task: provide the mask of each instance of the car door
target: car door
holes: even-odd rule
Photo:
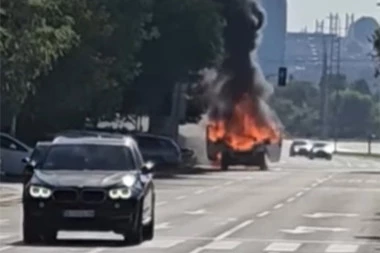
[[[23,158],[29,156],[29,150],[27,146],[20,143],[16,140],[6,135],[1,135],[0,138],[1,138],[0,142],[1,146],[1,167],[2,173],[17,176],[22,175],[24,165],[22,161]]]

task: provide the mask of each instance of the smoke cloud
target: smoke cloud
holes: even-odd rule
[[[226,20],[226,25],[224,29],[224,36],[226,56],[220,69],[216,71],[215,76],[209,90],[209,108],[208,115],[211,120],[224,120],[226,123],[231,118],[235,105],[245,97],[251,100],[252,107],[249,111],[261,126],[275,123],[279,123],[276,116],[269,107],[266,102],[273,92],[273,86],[266,81],[258,62],[252,61],[250,55],[254,55],[259,45],[261,36],[261,31],[265,24],[265,12],[256,0],[214,0],[222,4],[224,17]]]

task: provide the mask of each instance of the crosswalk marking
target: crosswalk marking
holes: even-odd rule
[[[150,241],[142,244],[140,247],[145,248],[152,248],[167,249],[178,245],[184,242],[184,240],[153,240],[155,241]]]
[[[264,251],[269,252],[293,252],[297,250],[302,245],[299,243],[273,243],[269,245],[264,249]]]
[[[359,247],[358,245],[348,244],[331,244],[333,245],[329,245],[325,251],[327,253],[353,253],[357,251]]]
[[[232,250],[239,246],[241,243],[242,242],[232,241],[214,241],[204,247],[204,249],[213,250]]]

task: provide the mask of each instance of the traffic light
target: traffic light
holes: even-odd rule
[[[280,67],[278,73],[278,86],[286,86],[287,80],[287,68],[285,67]]]

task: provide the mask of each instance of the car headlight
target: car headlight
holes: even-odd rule
[[[136,180],[136,177],[133,175],[127,175],[122,178],[122,183],[127,187],[131,187],[135,184]]]
[[[30,196],[32,196],[34,198],[41,198],[45,199],[49,198],[52,194],[52,191],[49,189],[45,187],[39,186],[32,186],[34,185],[30,186],[29,191]]]
[[[130,189],[128,188],[120,188],[116,189],[111,189],[109,192],[109,197],[112,199],[127,199],[131,197],[132,193]]]

